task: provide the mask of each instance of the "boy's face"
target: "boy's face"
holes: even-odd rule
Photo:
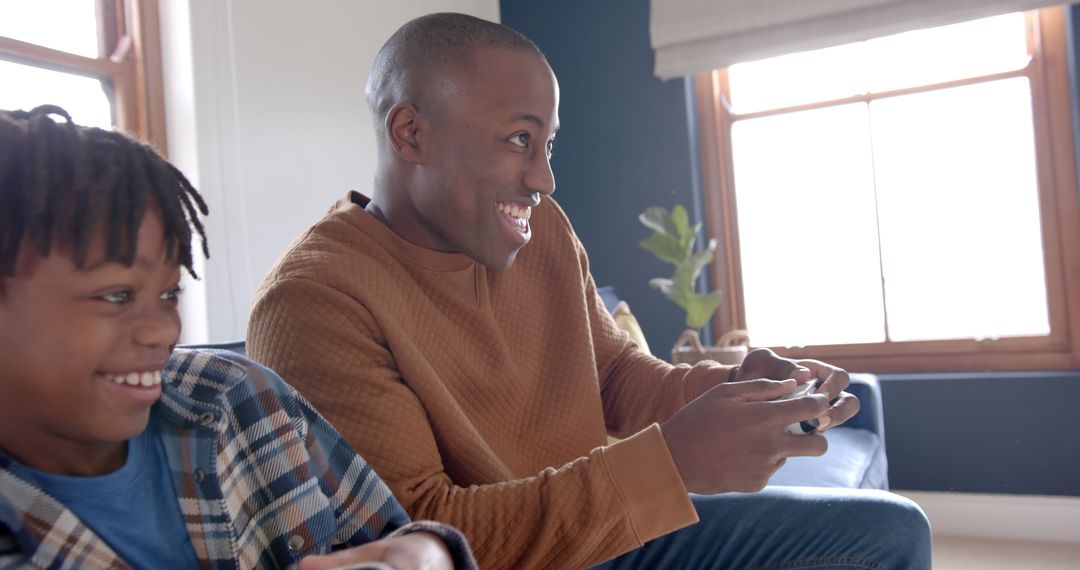
[[[124,455],[124,442],[144,431],[150,409],[161,393],[160,372],[179,337],[180,323],[177,307],[179,264],[167,261],[161,216],[151,207],[140,228],[134,264],[130,267],[105,259],[105,233],[102,228],[91,243],[83,270],[76,269],[69,251],[54,244],[52,255],[41,259],[24,247],[14,277],[5,280],[0,308],[0,447],[23,463],[46,471],[86,476],[116,468]]]

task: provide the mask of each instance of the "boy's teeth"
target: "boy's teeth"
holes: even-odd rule
[[[111,379],[115,383],[119,385],[124,385],[150,387],[160,384],[161,380],[161,371],[147,372],[131,372],[124,374],[113,375]]]

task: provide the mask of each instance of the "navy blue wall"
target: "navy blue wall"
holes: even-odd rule
[[[560,81],[562,129],[553,163],[558,185],[556,197],[565,208],[590,255],[596,282],[614,286],[629,303],[642,325],[654,354],[663,357],[682,328],[680,311],[646,284],[650,278],[668,274],[670,270],[636,244],[649,233],[635,219],[647,205],[693,204],[692,149],[688,127],[688,103],[684,81],[661,82],[652,75],[653,57],[648,34],[648,0],[501,0],[501,21],[528,35],[543,49]],[[1074,424],[1080,410],[1080,373],[881,375],[891,483],[895,489],[1080,496],[1080,432]],[[1072,24],[1080,26],[1080,12],[1072,8]]]
[[[1067,372],[915,374],[907,375],[881,374],[890,484],[897,489],[942,491],[1080,496],[1080,432],[1077,425],[1080,414],[1080,371]]]

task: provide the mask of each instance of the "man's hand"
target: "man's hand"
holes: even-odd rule
[[[848,373],[844,370],[816,360],[802,360],[796,361],[780,357],[768,348],[760,348],[752,351],[746,356],[743,362],[734,372],[731,379],[737,381],[761,378],[779,380],[793,378],[800,384],[816,379],[821,380],[817,392],[826,395],[831,404],[826,414],[819,417],[819,430],[840,425],[855,415],[859,409],[858,399],[853,395],[844,391],[848,387],[850,380]]]
[[[705,494],[738,491],[757,491],[763,488],[773,473],[791,456],[821,456],[827,449],[827,442],[821,434],[794,435],[785,433],[784,428],[789,424],[820,416],[828,410],[828,397],[820,393],[784,401],[770,401],[795,390],[796,384],[794,380],[760,380],[732,381],[718,385],[682,408],[662,425],[661,429],[672,457],[688,491]]]
[[[433,534],[425,532],[414,533],[382,539],[366,544],[326,555],[307,557],[300,561],[299,569],[304,570],[317,570],[342,568],[366,562],[381,562],[397,570],[453,570],[454,565],[450,553],[442,539]]]

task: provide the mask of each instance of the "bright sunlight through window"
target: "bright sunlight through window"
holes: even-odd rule
[[[0,108],[5,109],[29,109],[42,104],[57,104],[67,109],[78,123],[110,129],[114,122],[111,104],[100,79],[0,60]],[[98,57],[97,15],[94,0],[0,0],[0,35],[49,48],[92,58]]]
[[[783,346],[1046,335],[1050,330],[1041,236],[1030,80],[1026,77],[999,77],[1003,73],[1024,68],[1030,60],[1024,14],[1014,14],[734,66],[729,71],[730,101],[735,118],[731,133],[746,321],[758,345]],[[814,267],[832,268],[827,274],[813,272]],[[793,266],[781,260],[806,260]]]

